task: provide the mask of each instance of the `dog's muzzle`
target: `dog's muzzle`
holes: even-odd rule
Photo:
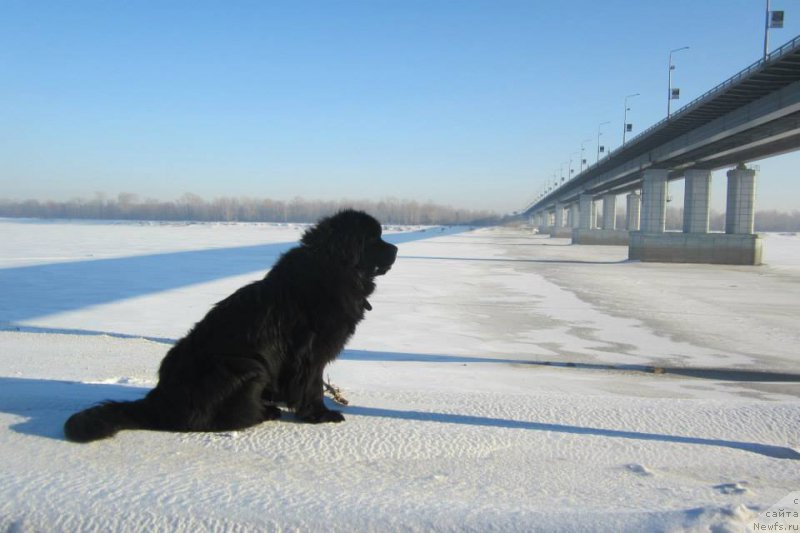
[[[398,248],[391,244],[386,243],[387,247],[381,258],[380,264],[376,265],[375,270],[375,275],[384,275],[390,270],[396,259]]]

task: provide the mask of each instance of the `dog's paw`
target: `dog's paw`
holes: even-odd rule
[[[277,406],[271,405],[264,405],[264,416],[263,420],[267,421],[280,419],[282,415],[281,410]]]
[[[317,424],[320,423],[336,423],[343,422],[345,419],[341,412],[333,410],[324,410],[302,418],[305,422]]]
[[[329,422],[336,423],[343,422],[345,419],[342,413],[338,411],[333,410],[329,410],[323,414],[320,421],[321,422]]]

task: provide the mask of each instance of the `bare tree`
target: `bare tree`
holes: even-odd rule
[[[309,201],[297,196],[288,202],[270,199],[219,197],[209,202],[194,193],[186,193],[175,201],[141,200],[136,194],[125,192],[117,195],[116,199],[109,199],[105,194],[99,193],[89,201],[77,197],[67,202],[27,200],[22,202],[0,200],[0,216],[16,217],[92,219],[130,219],[153,220],[298,222],[311,222],[344,208],[350,207],[368,211],[386,224],[485,224],[497,220],[497,215],[488,211],[471,211],[439,205],[429,201],[422,203],[412,200],[401,200],[390,198],[374,201],[367,200]]]

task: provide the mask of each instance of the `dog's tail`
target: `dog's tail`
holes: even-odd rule
[[[64,426],[65,437],[70,441],[83,443],[110,437],[124,429],[154,429],[147,398],[127,402],[113,401],[107,401],[72,415],[66,422]]]

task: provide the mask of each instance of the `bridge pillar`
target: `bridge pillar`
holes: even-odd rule
[[[579,207],[579,202],[573,202],[570,206],[570,218],[571,220],[570,227],[574,229],[578,227],[580,222]]]
[[[540,227],[540,233],[549,235],[553,226],[553,212],[547,209],[542,212],[542,223]]]
[[[542,224],[542,216],[541,211],[537,211],[532,214],[532,227],[538,231],[536,232],[540,232]]]
[[[643,202],[645,209],[651,209],[649,218],[643,213],[642,231],[631,232],[629,258],[644,261],[753,265],[761,264],[762,242],[759,236],[753,233],[754,221],[755,171],[742,166],[728,172],[728,201],[726,215],[726,233],[708,232],[710,173],[703,170],[686,171],[684,227],[682,232],[664,232],[664,221],[660,217],[660,203],[653,198],[666,193],[666,170],[664,174],[663,188],[659,177],[649,183],[645,178]],[[653,215],[653,203],[658,211]],[[649,203],[647,198],[652,195]]]
[[[565,225],[564,220],[565,210],[566,204],[559,202],[557,202],[555,206],[555,221],[553,229],[551,232],[551,237],[568,238],[572,237],[572,230],[569,225]]]
[[[616,195],[604,195],[604,210],[603,229],[597,228],[597,218],[598,212],[596,203],[591,195],[586,194],[579,197],[580,224],[572,230],[572,244],[599,245],[628,245],[628,232],[623,230],[608,229],[606,225],[610,219],[613,225],[616,214]],[[607,215],[606,210],[611,210],[612,215]]]
[[[579,195],[579,221],[578,228],[582,230],[588,230],[592,228],[592,218],[594,213],[593,204],[593,196],[586,194]]]
[[[532,212],[529,217],[529,222],[530,226],[534,229],[538,228],[539,224],[538,225],[539,216],[538,212]]]
[[[539,213],[539,218],[538,223],[539,233],[549,233],[549,212],[545,209]]]
[[[602,230],[616,230],[616,202],[617,196],[614,194],[606,194],[603,198],[603,217]]]
[[[639,231],[640,222],[641,197],[636,191],[628,194],[626,198],[627,202],[626,223],[626,227],[628,231]]]
[[[711,174],[709,170],[686,170],[685,177],[683,233],[703,234],[708,233],[709,229],[710,192]]]
[[[557,230],[563,227],[563,220],[564,204],[556,201],[554,215],[555,217],[554,222],[554,226]]]
[[[660,169],[649,169],[644,172],[643,181],[642,194],[641,233],[661,233],[665,232],[668,170]]]
[[[725,229],[726,234],[748,235],[754,233],[755,174],[755,170],[746,168],[743,165],[727,172],[728,183],[727,192],[726,224]]]

